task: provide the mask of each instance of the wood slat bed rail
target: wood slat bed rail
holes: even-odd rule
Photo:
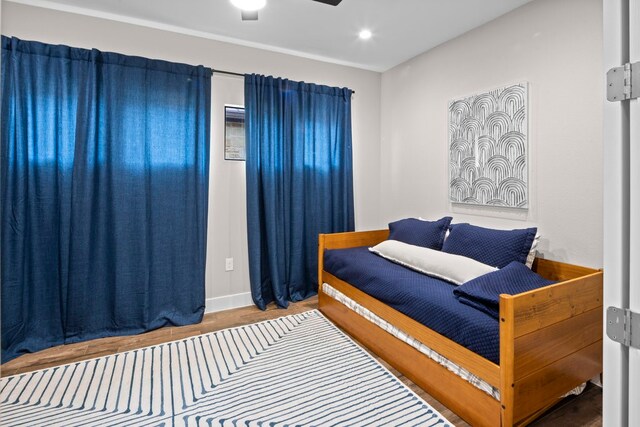
[[[556,402],[562,394],[586,381],[602,371],[602,339],[594,343],[537,371],[526,377],[516,381],[514,385],[514,418],[516,422],[527,417],[538,410],[538,408],[545,407]]]
[[[564,281],[588,275],[600,271],[595,269],[544,259],[540,258],[536,258],[532,267],[533,271],[546,278],[549,280],[558,281]]]
[[[602,306],[587,312],[519,337],[515,339],[514,352],[514,379],[518,380],[533,372],[573,353],[578,349],[586,347],[602,339]]]
[[[507,299],[512,299],[514,307],[514,339],[529,333],[602,306],[603,296],[603,271],[597,271],[582,277],[575,278],[549,286],[513,296],[509,295],[501,295],[500,304]]]
[[[319,239],[325,249],[338,249],[361,246],[373,246],[387,239],[389,235],[389,229],[385,229],[383,230],[364,231],[327,234],[320,234]]]

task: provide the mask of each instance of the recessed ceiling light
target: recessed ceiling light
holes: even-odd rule
[[[372,33],[371,31],[367,29],[362,29],[359,34],[359,38],[363,40],[367,40],[371,38],[372,37]]]
[[[257,11],[263,8],[266,4],[266,0],[230,0],[233,5],[238,8],[244,11]]]

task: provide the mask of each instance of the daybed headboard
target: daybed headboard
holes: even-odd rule
[[[322,287],[323,255],[325,249],[338,249],[361,246],[373,246],[387,239],[389,235],[389,229],[381,230],[324,234],[320,234],[318,241],[318,286]]]

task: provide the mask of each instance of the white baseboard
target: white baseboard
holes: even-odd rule
[[[243,293],[223,296],[206,299],[205,313],[209,313],[221,311],[236,308],[250,306],[254,304],[250,292]]]

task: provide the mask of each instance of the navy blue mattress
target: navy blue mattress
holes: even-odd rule
[[[438,279],[430,277],[389,261],[369,251],[366,246],[346,249],[326,250],[324,256],[324,270],[417,321],[442,335],[495,363],[499,364],[499,324],[497,320],[479,310],[460,303],[453,294],[454,285]]]

